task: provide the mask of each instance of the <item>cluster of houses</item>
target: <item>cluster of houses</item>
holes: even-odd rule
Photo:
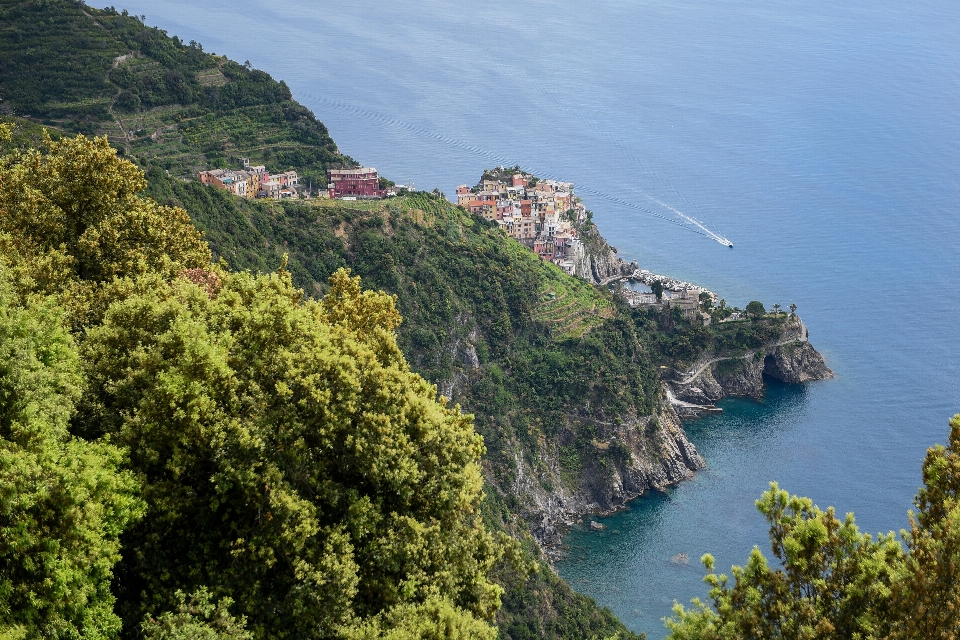
[[[703,289],[695,287],[673,291],[668,289],[664,289],[659,299],[654,293],[646,292],[640,292],[629,289],[621,289],[620,294],[631,307],[648,307],[657,306],[676,307],[680,308],[685,317],[701,316],[705,324],[709,324],[711,320],[710,315],[700,311],[702,301],[700,295]]]
[[[269,173],[263,165],[251,166],[248,158],[241,158],[242,168],[238,170],[228,169],[216,169],[198,172],[198,178],[202,183],[224,189],[238,196],[250,198],[268,198],[275,199],[294,198],[298,197],[299,176],[296,171],[288,171],[280,173]]]
[[[475,187],[464,185],[457,186],[457,204],[473,213],[495,222],[508,234],[528,247],[544,260],[553,262],[569,273],[573,273],[576,259],[583,252],[574,222],[585,217],[586,212],[582,201],[574,195],[574,183],[551,180],[537,180],[523,173],[514,173],[509,181],[485,179]]]
[[[269,173],[263,165],[252,166],[247,158],[241,158],[242,169],[215,169],[198,172],[198,178],[202,183],[224,189],[238,196],[252,198],[256,197],[279,199],[299,197],[299,177],[296,171],[288,171],[280,173]],[[382,188],[380,178],[375,168],[360,167],[343,169],[327,169],[328,182],[326,196],[332,199],[350,200],[383,198],[396,194],[396,190]],[[412,184],[402,188],[412,190]]]

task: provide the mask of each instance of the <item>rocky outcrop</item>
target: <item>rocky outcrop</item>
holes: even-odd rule
[[[723,395],[742,397],[748,396],[757,399],[762,398],[764,391],[763,375],[764,363],[764,352],[757,351],[740,358],[719,361],[713,367],[713,374],[723,391]]]
[[[574,273],[579,277],[594,284],[604,285],[631,275],[638,269],[636,261],[629,263],[616,256],[615,250],[611,247],[609,252],[598,253],[580,252],[574,262]]]
[[[712,367],[708,367],[703,373],[686,385],[670,385],[673,397],[678,400],[696,405],[710,405],[718,401],[726,395],[724,388],[713,375]]]
[[[607,242],[600,234],[596,226],[589,222],[585,222],[577,225],[580,242],[579,250],[573,255],[574,269],[574,274],[583,279],[594,284],[603,285],[632,275],[639,270],[636,261],[627,262],[617,256],[617,249],[611,246]]]
[[[738,355],[724,356],[707,355],[686,371],[676,372],[667,380],[668,396],[682,415],[694,415],[703,411],[715,410],[714,403],[726,396],[745,396],[761,399],[764,392],[764,375],[791,384],[832,378],[834,374],[826,365],[822,356],[809,342],[807,328],[797,319],[785,325],[783,333],[778,340],[759,349]]]
[[[821,354],[807,341],[779,345],[774,352],[766,355],[764,363],[764,374],[789,384],[797,384],[812,380],[821,380],[833,377],[833,372],[827,367]]]
[[[458,315],[454,327],[448,335],[444,356],[453,365],[451,378],[437,380],[438,394],[447,398],[453,398],[459,389],[466,385],[471,374],[480,368],[480,362],[475,346],[478,340],[478,329],[471,316],[465,315]]]
[[[568,527],[587,515],[611,513],[625,507],[627,503],[652,489],[659,490],[691,477],[694,471],[705,466],[703,459],[686,437],[677,414],[667,403],[660,414],[614,424],[590,423],[594,439],[577,453],[578,468],[572,478],[568,467],[565,477],[560,474],[560,457],[562,450],[568,454],[577,441],[578,426],[574,420],[562,438],[541,452],[535,471],[518,451],[515,459],[517,472],[510,493],[519,498],[531,532],[548,554],[555,557],[562,537]]]

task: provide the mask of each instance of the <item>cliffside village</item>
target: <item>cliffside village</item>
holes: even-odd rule
[[[576,260],[582,256],[583,248],[573,223],[585,219],[586,211],[582,201],[574,195],[574,183],[551,180],[537,180],[522,173],[513,173],[508,181],[488,179],[471,188],[464,184],[457,187],[457,204],[469,211],[497,223],[503,231],[529,248],[542,259],[556,264],[567,273],[574,273]]]
[[[309,197],[309,193],[302,193],[297,172],[293,170],[270,174],[263,165],[251,165],[248,158],[240,158],[242,169],[215,169],[198,172],[198,179],[202,183],[226,190],[238,196],[250,198],[266,198],[277,199]],[[363,199],[375,199],[396,195],[396,190],[382,188],[378,173],[375,168],[360,167],[343,169],[327,169],[328,184],[325,196],[332,199],[352,200]]]
[[[457,204],[470,212],[496,222],[503,231],[527,247],[543,260],[552,262],[569,274],[586,276],[583,272],[591,269],[575,224],[586,220],[586,210],[582,201],[574,193],[574,183],[551,180],[540,180],[519,171],[500,179],[484,179],[476,186],[461,185],[457,187]],[[261,165],[251,166],[248,159],[241,157],[242,169],[217,169],[199,172],[198,177],[202,183],[221,188],[241,197],[281,199],[301,197],[298,173],[294,170],[271,174]],[[687,316],[700,314],[700,294],[706,290],[690,283],[654,274],[643,269],[613,278],[650,285],[657,281],[664,286],[661,298],[651,293],[622,288],[620,294],[634,307],[661,305],[680,307]],[[327,170],[328,184],[324,196],[338,200],[376,199],[396,195],[396,190],[383,187],[376,169],[368,167]],[[711,298],[717,297],[711,292],[706,291]]]
[[[529,248],[542,259],[553,262],[566,272],[575,275],[581,273],[584,260],[589,262],[575,224],[586,220],[586,210],[583,203],[574,193],[574,183],[551,180],[540,180],[516,171],[506,180],[484,179],[476,186],[470,187],[465,184],[457,187],[457,204],[469,211],[497,223],[503,231]],[[661,305],[678,307],[688,316],[700,315],[708,323],[711,316],[700,311],[701,295],[705,290],[690,283],[654,274],[645,270],[637,270],[632,273],[613,276],[612,280],[625,280],[649,285],[659,282],[662,287],[662,296],[621,287],[620,293],[629,304],[636,307]],[[716,298],[712,292],[706,292],[711,299]]]

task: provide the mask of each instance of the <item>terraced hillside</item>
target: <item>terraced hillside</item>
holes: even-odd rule
[[[614,309],[610,301],[598,295],[595,289],[578,281],[571,282],[558,279],[547,282],[540,296],[540,302],[535,309],[534,318],[548,326],[554,336],[580,338],[605,320],[613,317]]]
[[[0,115],[18,115],[71,132],[106,135],[120,150],[156,164],[176,176],[186,176],[205,168],[234,165],[239,157],[248,157],[275,172],[296,168],[306,180],[323,186],[327,165],[355,165],[351,159],[339,153],[325,126],[307,109],[293,100],[288,87],[266,73],[207,52],[197,42],[185,43],[161,30],[144,25],[141,18],[111,9],[97,10],[79,2],[0,0]]]

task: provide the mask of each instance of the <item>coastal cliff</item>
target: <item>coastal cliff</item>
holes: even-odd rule
[[[681,415],[688,416],[715,410],[714,403],[726,396],[762,398],[765,387],[763,377],[767,376],[789,384],[832,378],[834,374],[826,365],[822,355],[809,343],[807,327],[796,317],[785,324],[782,335],[762,347],[741,353],[721,355],[705,354],[693,366],[681,371],[674,370],[667,373],[665,382],[671,402]]]
[[[661,490],[688,478],[707,464],[686,436],[680,419],[720,411],[713,404],[725,396],[747,396],[760,399],[764,392],[764,376],[795,384],[834,377],[822,356],[809,342],[807,328],[797,316],[783,323],[781,333],[759,348],[728,354],[706,353],[693,365],[682,370],[666,369],[663,375],[661,405],[649,416],[619,416],[599,422],[570,416],[557,438],[539,448],[536,458],[525,457],[518,446],[514,451],[515,472],[509,485],[498,487],[519,501],[521,515],[537,541],[551,558],[560,557],[562,537],[569,526],[591,515],[605,515],[624,508],[630,501],[652,490]],[[583,447],[585,430],[590,432],[589,446]]]
[[[590,426],[597,427],[588,451],[580,451],[574,466],[569,464],[570,447],[578,438],[576,431],[586,425],[578,421],[571,421],[559,440],[543,450],[532,466],[518,452],[516,480],[510,490],[523,504],[523,517],[534,537],[550,558],[558,557],[560,543],[567,528],[588,515],[604,515],[622,509],[632,500],[652,490],[660,490],[689,478],[706,464],[684,432],[678,415],[668,403],[656,415]]]
[[[635,260],[629,263],[617,256],[617,249],[613,247],[603,238],[598,229],[588,217],[577,221],[576,226],[581,242],[580,251],[573,257],[574,267],[574,275],[594,284],[602,286],[625,277],[631,276],[638,271],[638,266]]]

